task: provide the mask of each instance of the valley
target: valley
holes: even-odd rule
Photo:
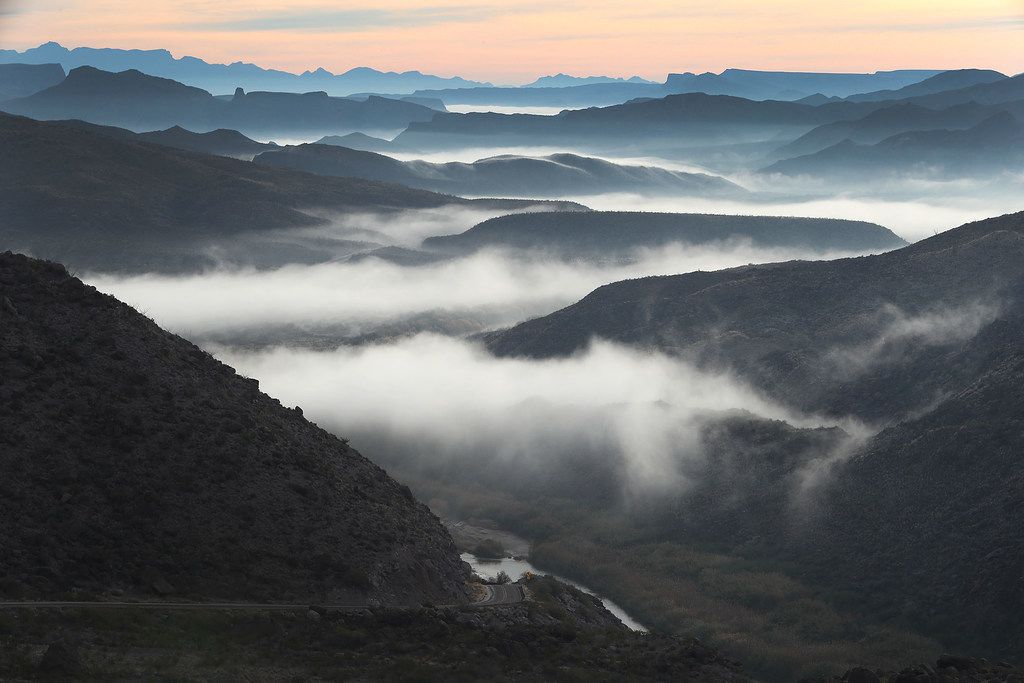
[[[461,56],[481,48],[462,33],[504,12],[463,7],[402,10],[319,8],[311,18],[256,9],[231,21],[194,9],[210,36],[246,36],[245,49],[277,56],[259,64],[240,61],[240,42],[227,42],[200,58],[167,49],[68,47],[66,39],[0,49],[0,561],[0,680],[660,681],[854,683],[1013,683],[1024,680],[1024,468],[1024,206],[1024,75],[993,61],[930,63],[901,53],[868,68],[829,71],[678,64],[656,76],[623,63],[504,80],[487,59],[458,74],[416,42],[416,67],[347,65],[296,69],[290,58],[329,34],[355,54],[372,40],[450,30]],[[632,20],[607,35],[654,30]],[[975,29],[963,18],[948,21],[948,33]],[[291,35],[288,51],[275,42],[279,25]]]

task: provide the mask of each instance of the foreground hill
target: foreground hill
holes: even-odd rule
[[[533,203],[508,200],[466,200],[379,182],[321,177],[124,139],[67,125],[0,115],[0,142],[6,153],[0,172],[0,246],[65,261],[74,267],[107,270],[195,269],[213,263],[204,250],[220,242],[245,234],[329,224],[323,214],[349,211],[374,212],[458,206],[511,211]],[[308,253],[303,258],[324,259],[330,256]]]
[[[567,154],[533,157],[507,155],[487,158],[470,163],[434,163],[423,161],[401,161],[379,154],[331,145],[307,144],[265,152],[256,158],[257,163],[327,175],[385,181],[433,191],[463,195],[551,197],[626,192],[648,195],[705,195],[742,194],[741,188],[725,180],[711,175],[673,171],[656,167],[621,165],[595,158]]]
[[[598,260],[627,257],[638,249],[663,247],[670,244],[695,245],[746,241],[757,247],[800,249],[822,252],[833,251],[869,251],[894,249],[907,243],[884,227],[860,221],[808,218],[631,212],[595,211],[577,214],[544,212],[505,216],[488,220],[461,234],[427,238],[423,248],[448,253],[467,253],[486,248],[509,248],[541,252],[565,258]]]
[[[133,70],[113,73],[86,66],[73,69],[62,82],[29,96],[3,102],[0,110],[43,120],[78,119],[140,131],[180,126],[199,131],[229,128],[256,135],[334,133],[358,130],[400,130],[413,121],[429,121],[435,114],[434,110],[416,103],[379,97],[370,97],[364,100],[330,97],[325,92],[292,93],[235,91],[234,97],[219,99],[205,90]]]
[[[675,354],[709,366],[729,369],[770,396],[808,413],[854,417],[885,428],[835,465],[821,483],[814,514],[804,514],[803,533],[792,538],[788,519],[776,519],[777,532],[761,536],[762,551],[799,564],[801,573],[832,590],[857,595],[856,602],[895,623],[909,623],[955,648],[1013,658],[1024,635],[1017,608],[1024,596],[1019,580],[1024,502],[1019,456],[1023,449],[1021,422],[1024,322],[1024,214],[1014,214],[967,225],[887,254],[826,262],[791,262],[621,282],[600,288],[573,306],[487,338],[494,353],[543,357],[571,354],[595,336]]]
[[[0,559],[2,597],[54,598],[77,591],[83,596],[151,595],[278,602],[300,601],[359,602],[371,598],[399,604],[463,601],[467,572],[441,523],[403,487],[357,452],[258,390],[257,382],[242,377],[190,343],[164,331],[131,308],[69,276],[62,266],[8,253],[0,255],[0,370],[4,379],[0,404],[1,525],[6,548]]]

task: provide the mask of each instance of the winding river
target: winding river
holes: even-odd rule
[[[462,553],[461,558],[471,565],[474,571],[483,578],[495,578],[499,572],[505,572],[513,582],[528,572],[539,575],[550,575],[565,583],[569,584],[584,592],[599,598],[604,606],[625,625],[632,630],[640,632],[648,632],[645,627],[626,613],[620,606],[579,583],[536,567],[526,560],[510,558],[505,558],[498,560],[483,560],[470,553]]]

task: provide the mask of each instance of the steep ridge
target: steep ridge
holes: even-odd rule
[[[257,382],[241,377],[189,342],[164,331],[131,308],[69,276],[62,266],[9,253],[0,254],[0,464],[3,468],[0,526],[6,549],[0,556],[0,596],[51,599],[70,594],[101,597],[117,594],[272,602],[363,602],[372,598],[396,604],[463,601],[467,570],[443,526],[411,493],[350,447],[258,390]]]
[[[76,268],[112,270],[193,270],[214,263],[204,251],[211,243],[249,233],[326,225],[330,216],[346,211],[377,212],[456,206],[511,210],[532,206],[537,202],[506,200],[466,200],[379,182],[324,177],[275,169],[238,160],[193,153],[126,139],[77,127],[0,115],[0,143],[5,151],[5,163],[0,166],[0,246],[64,261]],[[550,208],[582,207],[558,202]]]
[[[765,248],[781,247],[819,251],[865,251],[893,249],[907,244],[888,229],[871,223],[834,219],[636,212],[593,211],[579,214],[544,212],[504,216],[488,220],[461,234],[426,238],[423,248],[451,253],[468,253],[487,248],[508,248],[534,251],[571,259],[601,260],[627,257],[640,248],[659,248],[670,244],[691,245],[748,242],[754,246]]]
[[[648,195],[707,195],[740,194],[744,191],[734,184],[712,175],[672,171],[657,167],[616,164],[600,159],[570,154],[558,154],[540,157],[506,155],[486,158],[470,163],[451,162],[401,161],[379,154],[331,145],[307,144],[264,152],[255,159],[257,163],[327,175],[385,181],[433,191],[463,195],[551,197],[600,194],[610,192],[632,192]]]

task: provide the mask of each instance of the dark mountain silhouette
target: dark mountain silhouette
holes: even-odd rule
[[[846,140],[863,144],[874,144],[894,135],[912,131],[971,128],[1000,111],[1008,110],[1024,114],[1024,101],[1001,105],[982,105],[972,102],[937,110],[906,102],[895,104],[872,112],[862,118],[825,124],[810,131],[799,138],[778,148],[771,155],[780,159],[811,154]]]
[[[746,241],[758,247],[778,247],[819,251],[841,250],[852,251],[886,250],[904,246],[905,242],[887,229],[874,224],[847,220],[779,217],[594,211],[579,215],[547,212],[505,216],[488,220],[459,235],[431,237],[424,241],[424,248],[450,253],[467,253],[486,248],[509,248],[536,251],[571,259],[605,259],[626,257],[639,248],[657,248],[672,244],[692,245]]]
[[[325,177],[276,169],[243,161],[188,152],[94,132],[78,127],[0,115],[0,143],[5,155],[0,174],[0,246],[61,259],[78,268],[110,270],[193,269],[213,264],[204,249],[218,242],[253,233],[330,224],[329,216],[347,211],[384,212],[406,209],[461,206],[514,211],[537,203],[511,200],[466,200],[379,182]],[[583,208],[566,203],[552,203],[551,208]]]
[[[803,563],[801,572],[834,590],[849,591],[860,604],[895,622],[905,621],[943,640],[947,646],[1008,657],[1017,656],[1024,631],[1016,606],[1022,601],[1020,509],[1024,509],[1024,491],[1019,472],[1019,454],[1024,447],[1020,407],[1024,356],[1024,212],[970,224],[887,254],[825,262],[792,262],[622,282],[602,287],[569,308],[488,337],[488,345],[496,354],[544,357],[572,354],[595,336],[678,355],[708,366],[726,368],[778,400],[807,413],[856,417],[885,428],[842,461],[820,482],[799,534],[793,537],[787,520],[779,520],[777,531],[755,542],[782,547],[787,563]]]
[[[180,126],[201,132],[227,128],[258,135],[294,132],[342,132],[357,129],[401,129],[414,120],[426,121],[434,116],[434,110],[410,102],[374,97],[362,101],[344,98],[332,98],[323,93],[299,93],[239,92],[229,99],[216,98],[206,91],[171,80],[147,75],[138,71],[106,72],[90,67],[79,67],[70,72],[63,82],[33,95],[0,104],[4,111],[43,120],[77,119],[141,131]]]
[[[442,524],[410,492],[350,447],[259,391],[257,381],[244,378],[189,342],[164,331],[136,311],[72,277],[61,266],[9,253],[0,254],[0,366],[4,380],[0,390],[0,461],[3,467],[0,525],[5,541],[0,592],[4,598],[58,598],[74,591],[97,597],[123,591],[128,595],[283,602],[357,602],[371,598],[398,604],[465,601],[466,569]]]
[[[610,192],[632,192],[648,195],[689,195],[710,196],[743,193],[742,189],[723,179],[708,175],[671,171],[655,167],[621,165],[598,159],[569,154],[558,154],[544,157],[496,156],[469,163],[434,163],[422,161],[400,161],[380,154],[328,145],[308,144],[274,150],[261,154],[255,159],[256,163],[328,175],[394,182],[406,186],[459,195],[551,197],[598,194]]]
[[[1010,113],[1002,111],[965,130],[930,130],[905,132],[887,138],[873,145],[861,145],[847,140],[812,154],[777,162],[765,168],[763,172],[789,175],[840,178],[876,183],[904,174],[940,178],[983,176],[1007,171],[1014,172],[1024,169],[1024,126]]]
[[[961,89],[980,84],[985,84],[1005,80],[1008,76],[994,70],[976,69],[962,69],[942,72],[922,81],[905,86],[901,88],[855,94],[848,97],[849,101],[866,101],[897,100]]]
[[[57,84],[64,80],[65,72],[59,64],[8,64],[0,63],[0,101],[28,96]]]
[[[323,91],[339,96],[362,92],[395,92],[410,93],[417,89],[436,87],[464,87],[484,84],[459,78],[443,78],[414,71],[400,73],[379,71],[365,67],[358,67],[337,75],[322,68],[300,74],[265,69],[250,63],[212,64],[194,57],[174,58],[167,50],[132,50],[80,47],[69,50],[57,43],[51,42],[25,51],[0,50],[0,62],[57,63],[69,71],[82,66],[89,66],[109,71],[137,70],[150,75],[172,79],[218,93],[230,93],[238,86],[246,89],[291,92]]]

